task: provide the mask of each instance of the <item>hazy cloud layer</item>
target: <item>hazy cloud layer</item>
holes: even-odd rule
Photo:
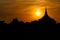
[[[60,0],[0,0],[0,20],[5,20],[6,21],[12,20],[13,18],[15,18],[16,16],[19,15],[17,11],[19,11],[20,12],[20,16],[23,11],[23,9],[25,9],[28,8],[29,6],[32,6],[32,5],[39,5],[41,7],[55,8],[55,9],[53,9],[53,11],[51,11],[52,9],[51,10],[49,9],[49,11],[51,11],[52,12],[51,15],[55,16],[54,15],[57,15],[54,17],[57,21],[60,21],[60,18],[59,18],[60,16],[59,15],[60,15]],[[55,9],[57,9],[55,10]],[[22,11],[21,11],[22,10]],[[55,13],[54,13],[55,12]]]

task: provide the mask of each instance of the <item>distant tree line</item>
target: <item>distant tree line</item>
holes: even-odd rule
[[[16,19],[15,19],[9,24],[3,22],[5,21],[0,21],[0,32],[14,32],[18,33],[31,32],[60,32],[60,23],[56,24],[54,21],[50,21],[48,22],[47,20],[47,22],[44,20],[34,21],[30,23],[28,22],[25,23],[21,21],[20,22]],[[44,21],[45,21],[45,22],[44,23]]]
[[[25,23],[21,21],[19,22],[17,18],[13,19],[11,23],[9,24],[3,22],[5,21],[0,21],[0,32],[9,32],[22,33],[27,33],[34,32],[32,33],[37,32],[37,33],[44,32],[60,32],[60,23],[57,23],[56,25],[56,21],[48,16],[47,14],[47,10],[45,10],[45,14],[43,18],[38,20],[39,21],[32,21],[31,23],[27,22]]]

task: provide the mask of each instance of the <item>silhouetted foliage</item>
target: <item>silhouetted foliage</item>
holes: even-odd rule
[[[21,21],[19,22],[17,18],[13,19],[13,21],[9,24],[4,23],[4,21],[0,21],[0,32],[10,32],[21,33],[25,33],[29,32],[27,33],[33,32],[31,33],[36,32],[36,33],[43,32],[60,32],[60,23],[56,24],[56,21],[48,16],[47,14],[47,10],[45,10],[45,16],[41,19],[38,20],[40,21],[32,21],[31,23],[27,22],[25,23]]]

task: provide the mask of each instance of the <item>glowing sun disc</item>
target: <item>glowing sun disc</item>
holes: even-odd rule
[[[40,10],[37,9],[36,11],[36,15],[38,16],[42,15],[41,14]]]
[[[42,15],[41,14],[40,11],[37,11],[36,14],[38,16]]]

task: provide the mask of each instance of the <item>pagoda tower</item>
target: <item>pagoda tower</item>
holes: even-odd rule
[[[51,24],[56,23],[55,20],[48,16],[47,8],[45,8],[45,15],[44,16],[40,21],[45,24]]]

